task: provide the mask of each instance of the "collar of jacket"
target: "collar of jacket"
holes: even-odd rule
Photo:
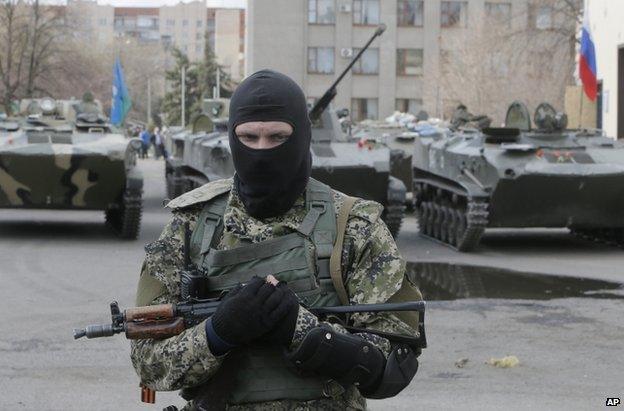
[[[237,238],[255,243],[296,231],[306,214],[304,195],[299,196],[291,208],[283,215],[260,220],[249,215],[246,211],[242,202],[234,187],[230,192],[223,219],[225,231],[234,234]]]

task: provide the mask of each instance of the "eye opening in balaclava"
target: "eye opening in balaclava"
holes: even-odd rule
[[[234,129],[234,136],[242,143],[245,148],[250,149],[253,151],[258,150],[267,151],[265,150],[270,150],[276,148],[280,146],[290,139],[294,133],[295,126],[293,125],[291,121],[287,120],[270,120],[272,121],[285,123],[289,125],[292,129],[291,133],[290,133],[284,141],[272,147],[264,149],[254,149],[254,148],[247,145],[243,142],[240,140],[240,136],[236,133],[236,129],[239,125],[247,123],[247,121],[233,125]]]
[[[311,127],[304,93],[294,81],[285,75],[271,70],[261,70],[251,75],[238,86],[230,101],[230,114],[228,127],[229,141],[236,173],[234,177],[235,188],[247,211],[251,216],[261,219],[281,215],[288,211],[305,189],[311,170],[311,158],[310,149]],[[266,149],[255,149],[247,146],[239,140],[234,131],[237,125],[253,121],[282,121],[292,125],[293,131],[289,138],[278,146]]]

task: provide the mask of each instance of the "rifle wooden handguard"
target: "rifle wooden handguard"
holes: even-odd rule
[[[125,320],[128,322],[140,322],[159,321],[174,318],[174,308],[172,304],[162,304],[158,305],[155,305],[140,307],[129,308],[125,310]]]
[[[171,337],[181,333],[186,329],[183,318],[174,318],[176,319],[165,321],[139,322],[127,322],[125,334],[128,339],[162,339]]]

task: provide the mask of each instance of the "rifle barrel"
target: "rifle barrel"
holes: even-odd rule
[[[374,34],[360,50],[357,55],[353,58],[349,64],[341,73],[323,95],[310,110],[311,116],[313,120],[321,114],[333,99],[336,93],[336,87],[370,45],[371,43],[385,31],[387,25],[381,23],[376,30]]]
[[[357,55],[353,58],[349,64],[343,71],[330,87],[330,88],[335,88],[338,84],[352,67],[359,59],[363,53],[367,50],[371,43],[385,31],[386,25],[382,23],[378,27],[374,34],[368,41],[359,51]]]
[[[387,312],[414,311],[424,312],[426,304],[424,301],[410,301],[412,302],[394,303],[372,304],[364,304],[344,306],[313,308],[310,311],[315,314],[330,314],[351,313],[366,312],[370,313]]]

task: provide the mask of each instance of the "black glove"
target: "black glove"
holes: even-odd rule
[[[295,293],[288,287],[286,282],[281,281],[277,284],[275,293],[270,298],[280,298],[280,303],[278,309],[282,311],[283,315],[281,321],[261,340],[266,342],[278,344],[283,346],[287,346],[291,344],[295,329],[299,311],[299,300]]]
[[[280,321],[291,311],[291,300],[283,298],[284,292],[261,278],[255,276],[248,284],[235,288],[226,295],[207,325],[207,338],[211,339],[211,334],[208,330],[210,325],[218,338],[231,346],[235,346],[245,344],[262,336],[277,326]]]

